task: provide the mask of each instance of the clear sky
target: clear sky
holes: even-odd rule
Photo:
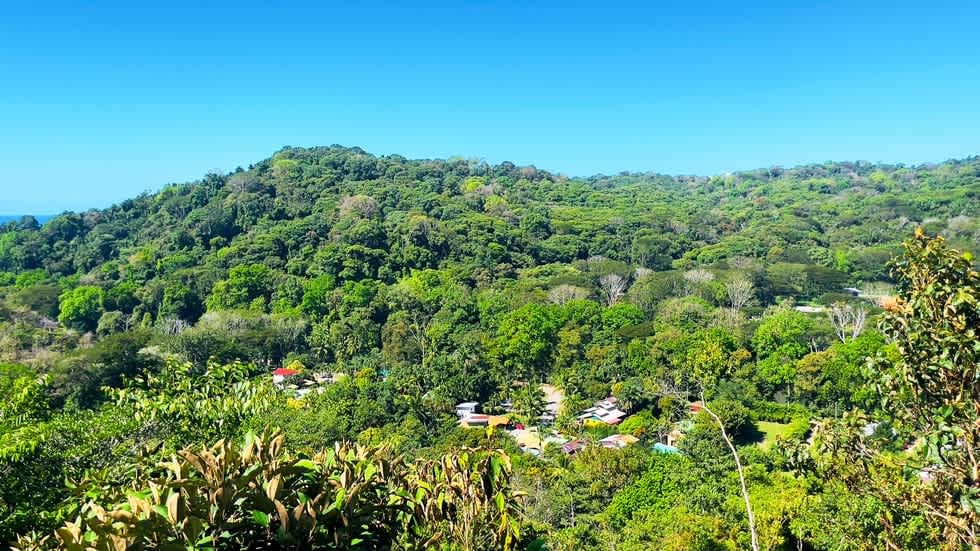
[[[100,207],[168,183],[194,180],[210,170],[226,171],[265,158],[282,146],[358,145],[373,153],[442,158],[456,155],[527,164],[572,175],[628,170],[710,174],[779,164],[785,166],[831,159],[919,163],[980,154],[980,2],[771,1],[585,2],[374,3],[284,2],[105,2],[66,1],[5,3],[0,19],[0,214]]]

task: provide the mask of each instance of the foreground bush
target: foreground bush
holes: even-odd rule
[[[224,439],[209,447],[181,449],[172,459],[147,470],[134,465],[135,478],[126,486],[103,487],[90,478],[79,489],[87,496],[96,496],[85,503],[78,518],[58,529],[53,536],[30,535],[20,537],[16,549],[120,550],[125,549],[431,549],[512,549],[518,537],[522,496],[510,488],[510,460],[504,452],[468,449],[430,461],[408,463],[384,449],[341,444],[308,458],[294,457],[284,451],[282,433],[268,432],[260,436],[249,433],[240,446]]]

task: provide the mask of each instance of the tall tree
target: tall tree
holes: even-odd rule
[[[837,336],[842,342],[846,342],[847,338],[855,339],[863,332],[867,317],[867,311],[863,306],[847,303],[839,302],[832,305],[828,311],[828,316]]]
[[[59,321],[65,325],[88,331],[95,330],[103,310],[104,293],[100,288],[92,286],[82,286],[62,294],[59,299],[60,305]]]
[[[922,475],[928,482],[915,495],[925,510],[928,518],[941,528],[949,548],[969,547],[980,550],[980,333],[980,274],[973,267],[974,258],[970,252],[962,253],[948,247],[942,237],[931,238],[918,228],[914,237],[905,244],[905,256],[893,264],[892,272],[898,282],[898,299],[882,318],[880,329],[895,345],[899,355],[880,354],[871,363],[877,375],[881,412],[898,426],[910,439],[921,438],[925,445],[918,449]]]
[[[611,273],[603,275],[599,279],[599,283],[608,306],[616,304],[622,297],[625,293],[628,286],[628,279],[617,273]]]
[[[754,291],[754,287],[751,281],[743,275],[738,275],[725,284],[726,293],[728,297],[731,310],[733,316],[737,316],[741,310],[753,297]]]

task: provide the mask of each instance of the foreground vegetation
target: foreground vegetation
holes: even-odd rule
[[[576,180],[508,164],[493,166],[467,160],[415,161],[335,147],[285,150],[253,167],[129,200],[106,210],[62,215],[41,226],[29,219],[5,225],[0,236],[0,488],[0,538],[22,549],[220,548],[453,549],[572,549],[585,545],[617,549],[958,549],[978,546],[980,422],[977,367],[980,285],[970,250],[980,241],[980,159],[923,167],[832,164],[695,179],[635,173]],[[459,428],[453,406],[467,400],[499,413],[509,401],[511,421],[587,443],[573,455],[550,443],[537,454],[526,453],[504,429]],[[611,395],[628,416],[617,426],[579,422],[579,411]],[[564,396],[556,420],[547,419],[539,382],[556,386]],[[639,442],[612,450],[596,444],[610,434],[635,435]],[[271,371],[289,367],[285,382],[273,384]]]

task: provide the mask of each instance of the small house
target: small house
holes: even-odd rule
[[[619,423],[627,416],[626,412],[621,410],[616,407],[617,402],[615,397],[610,397],[596,403],[593,407],[588,408],[583,411],[576,417],[585,424],[599,425],[603,424],[608,425],[614,425]]]
[[[300,371],[294,369],[286,368],[279,368],[272,372],[273,383],[277,385],[281,385],[288,378],[300,374]]]
[[[616,409],[618,401],[616,397],[611,396],[597,402],[596,402],[595,406],[604,409]]]
[[[517,429],[510,432],[518,448],[523,452],[537,456],[541,454],[544,447],[544,441],[541,436],[536,430],[521,429]]]
[[[541,454],[548,443],[558,446],[563,446],[569,442],[569,438],[561,434],[555,432],[545,435],[534,429],[516,429],[509,432],[520,450],[526,453],[537,456]]]
[[[561,451],[567,455],[573,455],[584,449],[587,445],[586,441],[579,439],[575,439],[565,443],[561,447]]]
[[[459,420],[459,425],[465,427],[484,427],[488,426],[490,416],[482,414],[472,414]]]
[[[477,412],[479,406],[479,402],[462,402],[464,403],[457,404],[455,409],[456,415],[459,419],[463,419],[469,417]]]
[[[599,440],[599,444],[605,448],[610,449],[621,449],[639,442],[637,437],[627,434],[616,434]]]
[[[668,454],[674,454],[681,453],[677,447],[657,442],[652,447],[653,452]]]
[[[460,426],[466,428],[499,427],[506,427],[510,425],[510,420],[507,416],[478,414],[472,414],[459,421]]]

